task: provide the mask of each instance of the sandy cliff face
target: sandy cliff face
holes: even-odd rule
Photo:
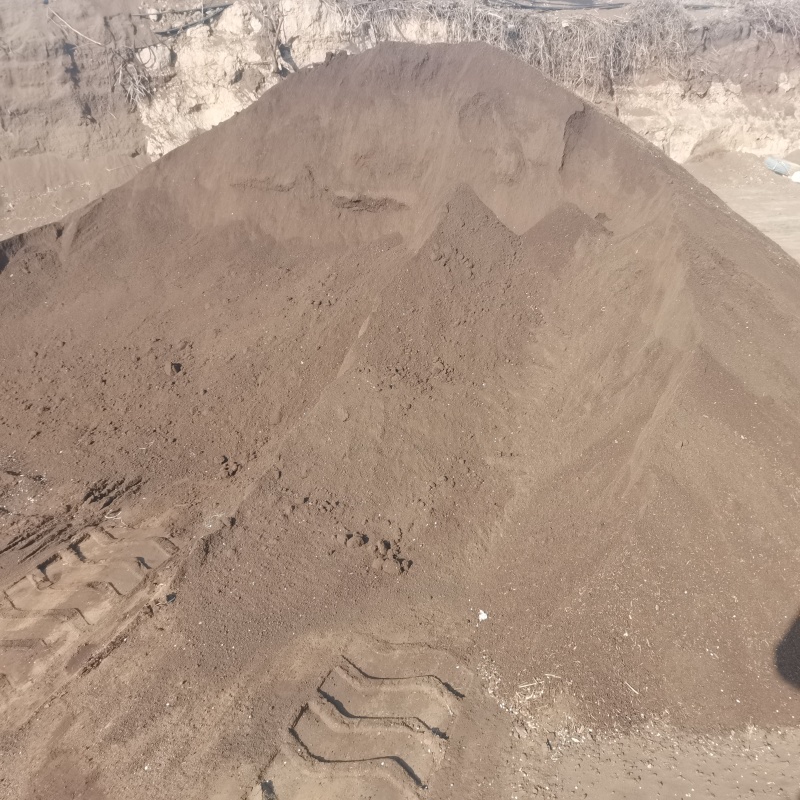
[[[0,0],[0,239],[54,220],[132,177],[147,160],[144,155],[147,137],[142,121],[117,84],[114,60],[106,47],[95,42],[114,41],[121,50],[132,46],[137,38],[136,29],[128,15],[135,7],[123,0],[96,3],[85,0],[71,0],[50,5],[19,3],[14,0]],[[67,23],[83,33],[81,37],[66,27]]]
[[[713,150],[732,150],[763,155],[790,151],[800,145],[800,118],[796,101],[800,73],[796,45],[780,37],[765,41],[745,24],[699,21],[692,34],[694,65],[687,75],[672,79],[659,75],[642,75],[632,83],[613,86],[610,97],[588,97],[619,116],[621,120],[679,162]],[[174,43],[174,77],[141,112],[148,130],[148,152],[158,156],[240,110],[280,79],[269,62],[264,7],[256,0],[237,0],[220,18],[215,27],[199,28]],[[324,60],[326,53],[343,49],[353,54],[371,48],[380,39],[426,43],[453,41],[458,34],[441,20],[408,18],[378,32],[367,26],[353,27],[332,5],[321,0],[286,0],[279,8],[281,41],[279,67],[287,73]]]
[[[1,0],[0,5],[0,160],[47,153],[66,158],[86,158],[110,152],[134,151],[145,143],[140,118],[126,101],[123,91],[114,91],[115,76],[108,50],[92,41],[116,41],[121,48],[135,42],[135,27],[127,17],[133,6],[124,0],[95,4],[87,0],[70,0],[51,5],[18,3],[14,0]],[[78,36],[67,28],[61,20],[66,20],[85,36]]]
[[[140,115],[147,132],[147,152],[153,156],[160,156],[189,140],[198,133],[211,128],[249,105],[275,80],[265,81],[266,62],[261,44],[263,25],[251,8],[241,2],[227,9],[213,26],[196,26],[170,42],[159,44],[143,52],[143,57],[163,69],[170,69],[169,78],[154,92],[150,101],[139,106]]]
[[[379,26],[354,22],[327,0],[241,0],[195,14],[179,11],[195,7],[187,0],[159,0],[140,9],[135,0],[65,0],[24,9],[12,0],[0,0],[3,46],[0,61],[0,238],[60,217],[133,176],[148,160],[161,156],[239,112],[292,72],[324,61],[328,52],[361,52],[386,39],[430,43],[462,39],[464,33],[441,19],[410,16]],[[746,25],[698,20],[693,31],[693,68],[684,76],[666,79],[661,75],[641,75],[633,82],[609,87],[609,95],[589,97],[679,162],[717,150],[732,150],[762,155],[784,153],[800,147],[800,118],[796,102],[800,73],[796,44],[779,36],[766,41]]]
[[[664,81],[651,84],[620,87],[616,93],[619,117],[624,123],[659,147],[674,160],[682,163],[693,157],[716,151],[730,151],[766,155],[787,153],[797,147],[800,118],[795,101],[800,72],[784,73],[784,79],[774,91],[766,95],[754,94],[741,84],[728,80],[702,87],[699,91],[677,81]]]
[[[800,66],[797,43],[787,37],[775,36],[765,39],[748,25],[723,22],[697,27],[693,70],[686,80],[642,79],[632,84],[615,87],[615,95],[620,119],[680,163],[692,157],[720,150],[766,155],[787,153],[797,148],[800,125],[800,108],[798,104],[798,87],[800,83]]]

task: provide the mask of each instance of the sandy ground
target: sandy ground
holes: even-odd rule
[[[718,738],[692,738],[669,729],[657,727],[614,740],[575,744],[563,752],[545,753],[545,763],[550,768],[537,778],[538,791],[519,792],[518,797],[589,798],[646,798],[661,799],[697,798],[770,797],[795,800],[800,796],[797,759],[800,737],[796,731],[766,733],[754,730]],[[521,756],[520,763],[529,769],[532,759]]]
[[[797,797],[800,637],[796,591],[800,286],[797,264],[666,157],[510,57],[481,46],[389,46],[292,76],[248,110],[149,167],[90,207],[59,223],[4,243],[0,255],[0,443],[0,701],[3,705],[0,788],[3,797],[350,799],[533,797]]]
[[[744,153],[726,153],[707,157],[684,165],[691,174],[707,186],[736,212],[783,248],[793,258],[800,260],[800,185],[793,182],[766,169],[761,158]]]
[[[108,155],[86,160],[69,159],[50,154],[14,158],[0,163],[0,240],[60,219],[135,176],[150,160],[145,156],[132,157],[120,155]]]

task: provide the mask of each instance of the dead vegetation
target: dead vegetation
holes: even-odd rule
[[[152,93],[152,82],[150,74],[134,48],[113,43],[104,43],[90,37],[74,27],[55,11],[49,8],[48,19],[63,31],[68,38],[77,37],[77,44],[101,49],[106,59],[112,87],[121,89],[131,106],[135,107],[150,97]]]
[[[702,65],[695,51],[701,33],[680,0],[635,0],[626,16],[610,17],[587,13],[566,16],[540,12],[497,0],[479,5],[469,0],[326,0],[340,16],[345,33],[358,43],[370,46],[382,41],[419,39],[449,42],[481,41],[515,54],[557,82],[589,97],[611,92],[614,85],[630,82],[643,73],[651,70],[668,78],[690,78]],[[719,21],[740,21],[763,39],[782,34],[800,43],[800,2],[796,0],[748,0],[743,4],[735,4],[720,12]]]
[[[261,34],[263,47],[273,74],[280,75],[284,72],[278,59],[284,46],[284,11],[280,0],[248,0],[247,4],[250,10],[262,25]]]
[[[475,0],[323,0],[340,18],[343,33],[359,47],[369,47],[383,41],[420,40],[450,42],[484,42],[520,57],[555,81],[593,99],[602,94],[613,94],[613,86],[630,82],[649,70],[669,78],[690,78],[701,65],[694,51],[700,36],[681,0],[635,0],[625,16],[609,17],[585,12],[568,16],[545,13],[502,0],[488,0],[479,5]],[[739,21],[760,37],[787,36],[800,46],[800,0],[747,0],[721,11],[720,19]],[[145,102],[153,92],[152,76],[135,49],[102,44],[79,32],[51,9],[49,18],[65,31],[106,50],[113,84],[121,89],[132,106]],[[260,21],[265,57],[275,75],[289,74],[284,64],[296,71],[291,55],[291,42],[285,42],[283,0],[245,0],[251,12]],[[176,35],[190,26],[214,19],[232,3],[197,9],[207,16],[158,34]]]
[[[800,4],[795,0],[747,0],[742,10],[742,14],[755,33],[763,38],[767,38],[776,33],[790,36],[797,43],[800,39]]]
[[[654,69],[675,78],[685,73],[689,64],[690,18],[679,0],[637,0],[626,18],[611,18],[588,14],[568,18],[524,10],[514,6],[480,5],[449,0],[332,0],[347,34],[370,43],[408,38],[413,28],[420,27],[437,40],[453,42],[482,41],[515,54],[559,83],[590,96],[609,90],[615,83],[631,79],[644,70]]]
[[[119,49],[113,48],[108,51],[109,67],[115,87],[119,87],[123,92],[130,105],[135,107],[149,99],[152,94],[152,81],[150,73],[141,61],[137,52],[131,48],[125,48]]]

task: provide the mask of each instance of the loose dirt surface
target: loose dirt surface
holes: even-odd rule
[[[736,783],[764,796],[791,796],[800,708],[797,572],[800,286],[797,264],[659,152],[512,58],[482,46],[394,45],[299,72],[240,115],[167,156],[80,213],[2,244],[0,308],[0,567],[4,722],[0,790],[7,797],[432,798],[730,795]]]

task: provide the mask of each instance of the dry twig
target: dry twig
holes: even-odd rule
[[[130,47],[119,47],[113,44],[105,44],[91,38],[74,27],[55,11],[49,8],[49,18],[64,31],[68,31],[91,44],[102,49],[108,58],[109,71],[112,77],[112,84],[121,88],[130,104],[134,107],[152,95],[149,72],[141,62],[135,49]]]
[[[761,38],[766,38],[775,33],[788,35],[795,41],[800,40],[800,4],[795,0],[747,0],[742,9],[741,13],[745,20]]]

